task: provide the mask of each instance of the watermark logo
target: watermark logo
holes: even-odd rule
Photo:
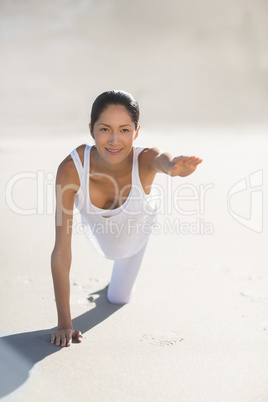
[[[263,192],[262,188],[263,184],[263,170],[259,170],[251,174],[250,174],[248,178],[244,178],[234,184],[229,191],[227,199],[228,210],[230,214],[238,223],[251,230],[258,233],[261,233],[263,229]],[[245,212],[241,215],[241,209],[237,210],[237,204],[235,209],[234,206],[236,197],[242,197],[243,202],[247,201],[247,215]]]
[[[121,206],[120,212],[124,212],[126,222],[123,226],[115,220],[106,220],[104,225],[102,215],[96,224],[90,225],[94,220],[89,218],[103,214],[102,210],[98,211],[91,205],[87,187],[81,187],[75,199],[75,208],[65,209],[64,198],[68,192],[77,190],[77,186],[70,184],[63,186],[55,183],[55,174],[39,170],[35,172],[19,172],[11,177],[7,183],[5,193],[6,203],[10,210],[16,214],[25,216],[36,215],[52,215],[56,212],[56,225],[61,227],[67,216],[71,216],[70,223],[77,214],[85,215],[90,223],[89,227],[79,226],[68,224],[67,230],[72,229],[74,233],[81,234],[91,237],[93,232],[97,234],[111,233],[116,238],[121,236],[127,225],[127,234],[137,230],[137,235],[147,230],[147,219],[159,214],[163,217],[162,222],[150,225],[150,231],[155,234],[198,235],[210,235],[214,233],[213,224],[205,220],[207,195],[214,189],[213,183],[196,185],[186,182],[177,182],[168,175],[164,184],[154,183],[150,189],[150,196],[148,196],[139,184],[126,185],[121,190],[114,178],[107,175],[102,175],[106,180],[106,184],[109,188],[110,193],[114,194],[114,204],[110,207],[112,211],[117,201]],[[30,194],[26,193],[25,202],[20,199],[20,192],[26,188],[30,188]],[[128,199],[132,200],[131,208],[128,207]],[[145,221],[139,222],[144,217]],[[56,202],[59,207],[56,208]],[[105,214],[106,219],[108,214]]]
[[[83,235],[88,239],[102,235],[112,235],[114,239],[123,238],[129,235],[138,235],[140,236],[152,234],[156,236],[159,235],[214,235],[214,227],[211,222],[207,222],[204,218],[198,218],[192,222],[186,222],[176,218],[172,220],[169,218],[165,218],[161,223],[156,221],[139,222],[135,219],[131,218],[124,222],[118,223],[106,220],[102,222],[93,223],[89,226],[82,223],[84,222],[77,222],[72,220],[68,220],[67,225],[67,233],[73,232],[76,235]]]
[[[7,205],[11,211],[19,215],[29,216],[38,214],[39,215],[47,214],[48,215],[54,214],[54,183],[55,177],[53,173],[49,172],[45,174],[45,172],[41,170],[36,171],[38,172],[20,172],[12,176],[9,180],[6,185],[5,197]],[[30,179],[30,180],[34,181],[35,187],[35,196],[31,201],[31,205],[27,208],[22,207],[15,201],[14,192],[16,185],[23,181],[24,182]]]

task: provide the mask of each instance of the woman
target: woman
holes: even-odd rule
[[[113,272],[107,296],[110,303],[124,304],[130,300],[135,280],[139,271],[144,253],[157,210],[151,191],[152,184],[157,173],[163,173],[173,176],[186,176],[192,173],[202,160],[196,157],[173,157],[167,153],[163,153],[157,148],[144,148],[132,146],[139,133],[139,106],[135,99],[129,94],[123,91],[109,91],[99,95],[93,104],[91,114],[90,132],[95,142],[95,146],[81,145],[76,149],[59,165],[56,181],[56,239],[51,258],[51,264],[58,316],[58,330],[52,334],[51,342],[59,346],[70,346],[73,337],[82,342],[82,332],[73,329],[70,310],[70,290],[69,275],[71,263],[71,242],[73,209],[74,203],[79,210],[90,243],[105,257],[114,260]]]

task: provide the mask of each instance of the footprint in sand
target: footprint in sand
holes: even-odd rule
[[[143,342],[146,342],[152,345],[161,346],[170,346],[176,344],[177,342],[181,342],[185,339],[179,337],[177,333],[176,332],[166,331],[158,331],[160,332],[156,332],[149,334],[145,334],[139,339]]]
[[[81,305],[92,305],[92,304],[96,305],[96,300],[100,297],[97,295],[91,295],[88,297],[82,297],[78,299],[77,298],[77,303]]]

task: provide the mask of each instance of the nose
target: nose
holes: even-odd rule
[[[118,133],[117,135],[116,131],[112,130],[114,131],[111,131],[108,142],[109,144],[114,146],[115,145],[119,143]]]

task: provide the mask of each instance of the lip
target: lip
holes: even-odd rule
[[[105,148],[110,154],[115,155],[119,154],[122,150],[123,149],[117,149],[109,148]]]

